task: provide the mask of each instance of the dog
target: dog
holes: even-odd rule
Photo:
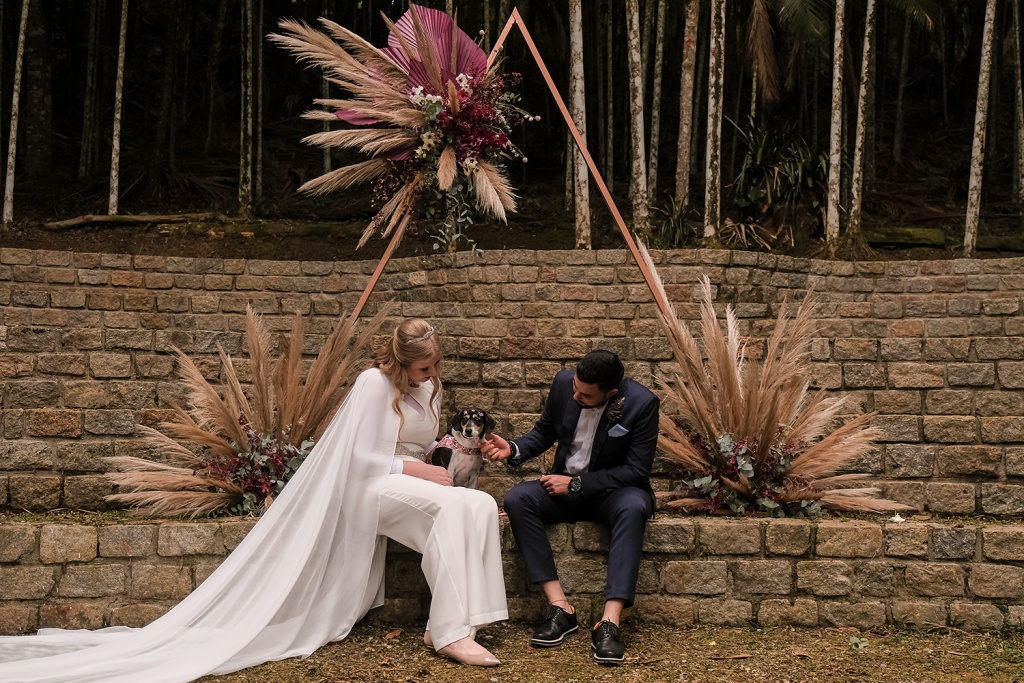
[[[471,406],[455,414],[451,419],[448,433],[441,439],[431,454],[431,464],[445,467],[453,479],[454,485],[476,489],[479,473],[484,461],[481,446],[487,435],[492,433],[496,425],[496,421],[484,411]]]

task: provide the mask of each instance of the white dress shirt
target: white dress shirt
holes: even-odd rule
[[[581,474],[588,471],[592,453],[592,449],[598,425],[605,406],[603,405],[599,407],[582,409],[580,414],[566,461],[565,466],[569,475]]]

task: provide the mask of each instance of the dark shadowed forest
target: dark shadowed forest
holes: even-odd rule
[[[923,245],[959,251],[972,222],[971,186],[979,189],[976,249],[1024,252],[1020,199],[1022,116],[1018,0],[496,0],[430,0],[422,4],[443,10],[454,4],[459,26],[489,50],[513,7],[519,10],[569,107],[584,105],[588,146],[632,227],[662,248],[714,244],[807,253],[840,235],[878,245]],[[122,214],[204,212],[234,216],[247,213],[238,178],[249,172],[254,216],[265,221],[363,223],[375,212],[368,187],[311,200],[296,193],[305,181],[359,158],[347,152],[328,153],[300,142],[325,124],[299,118],[319,96],[340,97],[339,90],[264,38],[285,17],[313,23],[324,15],[382,46],[389,38],[381,12],[396,20],[408,6],[394,0],[3,0],[0,4],[0,149],[8,150],[17,65],[22,63],[9,240],[32,240],[34,224],[109,211],[121,16],[127,5],[116,211]],[[573,246],[572,139],[519,33],[513,30],[504,49],[505,71],[522,72],[522,106],[541,120],[515,129],[512,137],[529,161],[509,160],[510,177],[523,199],[520,212],[489,246],[537,246]],[[592,247],[617,246],[615,226],[591,183]],[[570,5],[581,7],[583,88],[571,89]],[[640,49],[642,92],[629,89],[629,47]],[[642,103],[643,131],[636,131],[630,104]],[[246,114],[247,72],[251,73],[255,107]],[[985,112],[979,106],[979,82],[987,78]],[[709,100],[721,117],[720,129],[709,115]],[[252,141],[241,134],[251,116]],[[18,54],[24,10],[24,54]],[[829,233],[833,202],[837,228]]]

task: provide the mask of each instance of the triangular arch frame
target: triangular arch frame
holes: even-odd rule
[[[591,174],[617,225],[658,306],[666,316],[670,316],[668,303],[663,297],[654,275],[647,266],[615,203],[603,178],[553,81],[542,57],[518,10],[514,7],[506,24],[489,55],[487,64],[489,68],[497,57],[514,25],[518,27],[567,125],[580,152],[587,164]],[[352,313],[353,317],[358,317],[393,253],[401,236],[401,231],[396,231],[369,281]]]

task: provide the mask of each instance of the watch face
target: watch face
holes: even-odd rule
[[[579,477],[574,476],[571,479],[568,487],[570,491],[575,492],[579,492],[581,489],[581,481]]]

